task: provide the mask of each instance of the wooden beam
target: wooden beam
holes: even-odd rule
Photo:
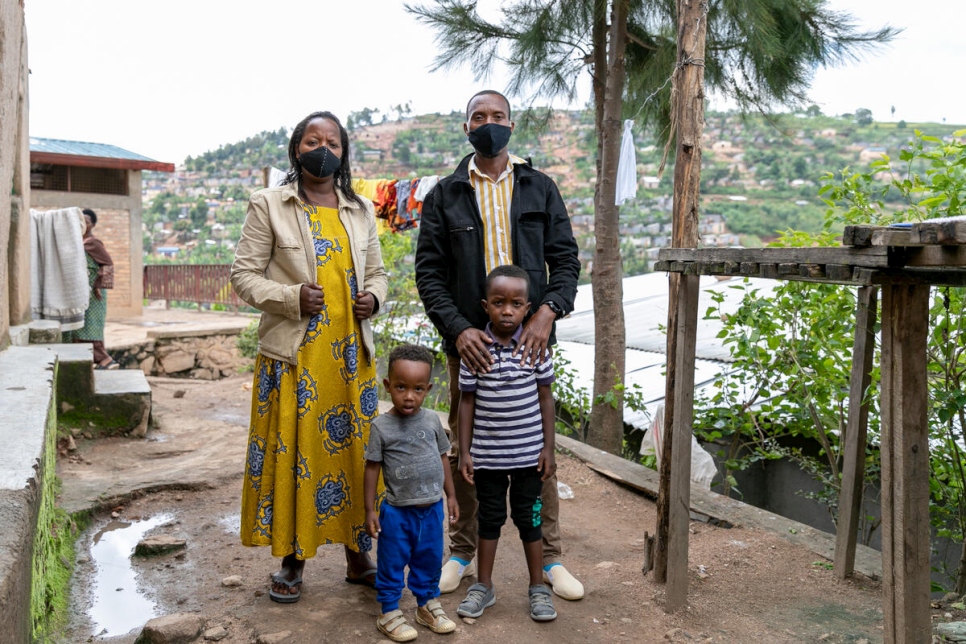
[[[892,253],[893,258],[890,264],[890,249],[883,247],[856,248],[852,247],[809,247],[771,248],[750,249],[726,248],[702,248],[694,249],[670,248],[660,249],[658,256],[658,260],[702,262],[748,262],[778,264],[783,263],[838,264],[877,268],[894,266],[896,252]]]
[[[868,397],[875,346],[875,326],[877,315],[877,287],[866,286],[858,289],[857,295],[855,333],[852,357],[848,416],[844,439],[842,478],[839,501],[839,513],[836,530],[836,541],[833,570],[838,578],[844,579],[852,574],[854,568],[858,526],[864,487],[864,473],[869,406]]]
[[[883,287],[881,384],[882,388],[881,420],[882,530],[884,640],[886,644],[908,644],[931,641],[931,625],[929,605],[930,589],[929,453],[927,415],[926,356],[928,322],[929,286],[899,284]]]
[[[949,221],[932,222],[928,221],[913,225],[910,232],[912,241],[923,244],[966,244],[966,220],[957,219]]]
[[[912,241],[912,235],[910,229],[894,229],[889,227],[865,225],[858,226],[846,226],[841,243],[846,246],[913,246],[918,244]]]

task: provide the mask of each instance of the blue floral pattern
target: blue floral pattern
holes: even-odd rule
[[[358,285],[356,274],[354,268],[350,268],[345,271],[346,275],[347,284],[349,285],[350,293],[353,300],[355,300],[359,290]]]
[[[247,460],[247,475],[253,482],[260,481],[262,475],[265,455],[265,439],[256,435],[252,435],[249,442]]]
[[[340,514],[346,510],[349,492],[349,487],[347,483],[345,472],[339,472],[338,476],[327,475],[320,478],[315,490],[315,503],[317,518],[317,526],[321,526],[330,519]]]
[[[378,411],[378,386],[375,378],[363,382],[360,386],[361,391],[360,396],[360,415],[367,420],[372,420],[376,415]]]
[[[343,380],[347,383],[351,382],[357,375],[358,367],[358,345],[356,332],[351,334],[341,339],[332,342],[332,357],[336,360],[342,363],[339,370]]]
[[[298,417],[301,418],[309,411],[309,403],[318,400],[317,384],[310,374],[308,369],[303,368],[302,373],[299,379],[297,392],[298,408]]]
[[[323,445],[327,452],[334,455],[351,444],[353,438],[363,439],[363,423],[354,406],[346,403],[340,403],[322,414],[319,423],[319,430],[324,437]]]
[[[273,511],[273,502],[274,494],[270,493],[264,497],[258,507],[256,518],[256,524],[255,528],[257,533],[270,540],[272,533]]]
[[[300,488],[303,481],[310,480],[311,478],[311,472],[309,468],[308,461],[301,451],[298,451],[296,463],[293,467],[295,476],[296,487]]]
[[[318,338],[323,331],[324,327],[328,327],[331,323],[331,319],[329,317],[328,306],[323,303],[320,313],[314,315],[310,318],[305,337],[305,342],[308,343],[313,341]]]

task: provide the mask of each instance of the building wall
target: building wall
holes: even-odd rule
[[[108,291],[107,308],[107,319],[117,319],[141,315],[143,304],[143,255],[142,242],[141,171],[127,171],[129,184],[129,196],[36,190],[31,193],[32,208],[42,210],[75,206],[94,210],[99,217],[94,233],[104,244],[115,265],[115,287]]]
[[[20,324],[29,321],[30,311],[29,274],[30,240],[29,214],[30,200],[29,177],[28,88],[27,43],[22,1],[6,1],[0,2],[0,196],[0,294],[0,350],[9,343],[9,329],[12,324]]]

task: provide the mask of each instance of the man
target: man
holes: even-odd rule
[[[555,343],[554,322],[573,310],[580,267],[578,251],[565,205],[553,181],[521,158],[509,154],[507,146],[514,127],[507,98],[497,92],[484,89],[468,101],[463,129],[476,152],[464,158],[453,174],[442,179],[424,200],[415,261],[417,287],[426,311],[442,337],[447,359],[450,393],[449,427],[454,448],[451,462],[461,518],[451,530],[451,558],[443,567],[440,584],[442,594],[455,591],[463,576],[475,574],[473,562],[477,544],[476,496],[473,488],[458,475],[458,381],[460,358],[476,373],[489,371],[491,358],[487,348],[493,341],[483,330],[488,320],[483,307],[485,275],[498,265],[515,264],[528,272],[531,284],[531,313],[526,321],[515,356],[533,365]],[[557,480],[555,475],[545,482],[542,495],[543,555],[544,579],[558,596],[573,600],[583,598],[583,586],[560,563],[561,550],[558,520]]]

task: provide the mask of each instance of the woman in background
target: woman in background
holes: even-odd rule
[[[304,563],[324,543],[344,544],[347,582],[372,586],[377,572],[369,556],[371,541],[365,530],[363,479],[370,421],[376,416],[378,396],[372,331],[369,321],[386,297],[387,287],[372,204],[352,191],[348,134],[332,113],[315,111],[294,128],[289,147],[290,170],[281,186],[253,192],[231,272],[231,283],[241,299],[261,310],[247,461],[242,494],[241,540],[244,545],[271,545],[273,555],[282,558],[280,570],[271,575],[270,599],[289,604],[300,598]]]
[[[85,323],[81,329],[65,333],[64,342],[90,342],[93,346],[94,369],[118,370],[119,365],[106,351],[104,344],[104,333],[106,317],[106,290],[114,287],[114,268],[112,259],[102,242],[92,234],[97,222],[97,214],[91,209],[82,209],[86,226],[83,239],[86,256],[91,297],[85,313]]]

